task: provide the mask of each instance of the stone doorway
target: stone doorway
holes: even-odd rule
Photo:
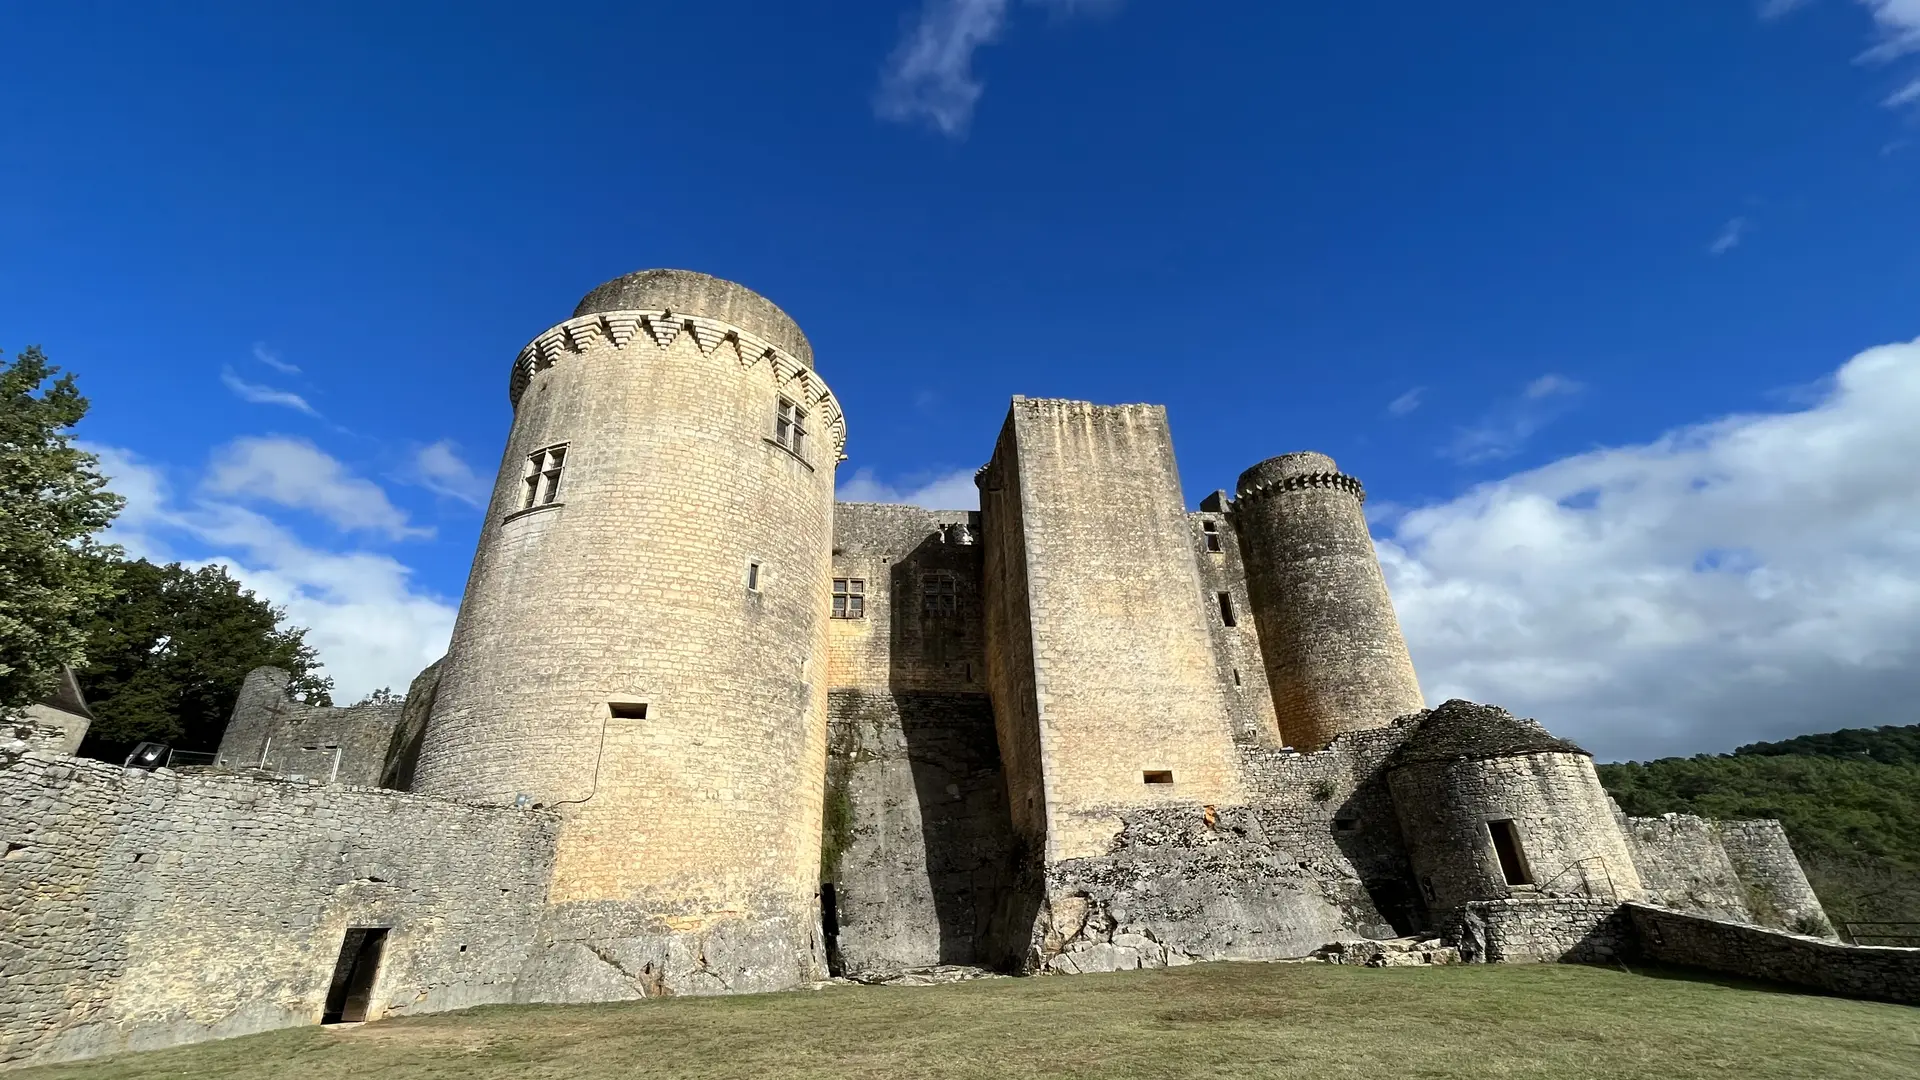
[[[330,985],[322,1020],[323,1024],[364,1022],[368,1017],[373,990],[389,929],[374,927],[352,927],[346,932]]]

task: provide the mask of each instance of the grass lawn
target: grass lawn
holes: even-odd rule
[[[292,1080],[464,1078],[532,1080],[555,1078],[1026,1078],[1030,1077],[1599,1078],[1920,1078],[1920,1009],[1798,994],[1688,974],[1556,965],[1369,969],[1321,965],[1225,963],[1103,975],[991,980],[926,988],[837,986],[816,992],[576,1006],[502,1006],[341,1028],[304,1027],[174,1049],[23,1070],[17,1080],[274,1077]]]

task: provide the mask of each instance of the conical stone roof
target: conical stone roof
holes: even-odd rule
[[[1423,763],[1483,759],[1537,753],[1590,754],[1572,741],[1555,737],[1534,720],[1515,717],[1504,709],[1453,698],[1435,709],[1425,711],[1412,721],[1417,729],[1389,758],[1388,769]]]

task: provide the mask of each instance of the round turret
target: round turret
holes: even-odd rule
[[[735,990],[788,987],[819,973],[817,880],[826,737],[825,657],[834,477],[845,434],[838,403],[812,368],[805,336],[774,304],[739,285],[684,271],[646,271],[605,284],[521,352],[512,372],[515,417],[416,768],[413,790],[473,801],[556,808],[563,816],[551,890],[558,940],[599,939],[592,948],[650,966],[669,990],[709,988],[717,973]],[[594,951],[556,950],[552,963],[581,965],[580,979],[602,978]]]
[[[1343,732],[1386,725],[1395,718],[1419,711],[1424,703],[1362,512],[1363,489],[1358,481],[1339,472],[1332,458],[1316,453],[1292,453],[1269,459],[1243,472],[1236,489],[1235,522],[1247,575],[1249,594],[1283,741],[1302,750],[1318,749]]]
[[[1422,716],[1409,738],[1387,759],[1388,782],[1415,875],[1431,911],[1446,912],[1469,902],[1523,896],[1588,896],[1625,901],[1644,898],[1644,890],[1623,833],[1587,752],[1572,742],[1554,737],[1534,721],[1515,718],[1504,710],[1455,699]]]

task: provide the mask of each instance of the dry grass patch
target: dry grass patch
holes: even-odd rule
[[[1798,994],[1673,973],[1647,974],[1562,965],[1369,969],[1315,965],[1208,964],[1176,969],[1056,978],[984,981],[928,988],[838,986],[818,992],[577,1006],[496,1007],[375,1023],[347,1031],[301,1028],[175,1049],[23,1071],[18,1080],[148,1080],[152,1078],[327,1080],[374,1076],[490,1080],[791,1077],[800,1080],[1100,1078],[1423,1078],[1550,1077],[1556,1080],[1683,1080],[1694,1077],[1788,1080],[1830,1076],[1859,1080],[1920,1077],[1920,1009]]]

